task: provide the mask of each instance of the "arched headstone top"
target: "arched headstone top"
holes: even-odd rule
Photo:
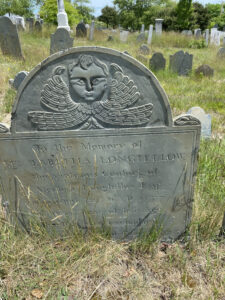
[[[12,117],[12,132],[18,132],[68,130],[112,128],[155,127],[172,126],[172,118],[170,106],[166,95],[155,76],[144,66],[135,59],[115,50],[99,47],[78,47],[52,55],[31,71],[19,89],[14,105]]]

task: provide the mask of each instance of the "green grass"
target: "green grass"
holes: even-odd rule
[[[225,143],[224,138],[225,116],[225,63],[216,59],[217,48],[212,47],[199,49],[190,48],[194,40],[174,33],[168,33],[159,38],[153,38],[150,57],[153,52],[159,51],[163,53],[167,61],[167,70],[155,73],[167,94],[173,111],[173,117],[186,112],[191,106],[200,106],[208,113],[212,114],[212,127],[213,139],[201,141],[191,225],[182,241],[178,241],[172,245],[159,242],[160,224],[156,224],[148,233],[141,235],[139,239],[131,242],[115,242],[109,239],[108,232],[91,231],[86,236],[75,227],[70,228],[62,237],[58,238],[48,234],[42,226],[36,224],[30,235],[20,231],[8,222],[2,209],[0,213],[0,298],[5,300],[24,299],[28,300],[35,299],[71,299],[98,300],[103,299],[130,300],[163,299],[223,300],[225,293],[224,285],[225,273],[225,252],[224,239],[218,237],[225,207]],[[18,61],[0,54],[0,90],[1,116],[2,120],[10,112],[16,92],[8,85],[8,80],[21,70],[29,71],[48,56],[50,44],[49,35],[54,32],[55,27],[45,28],[42,35],[31,35],[27,33],[21,33],[21,40],[25,61]],[[180,77],[168,71],[169,56],[181,49],[194,55],[193,69],[204,63],[208,64],[216,70],[213,78],[197,78],[193,72],[189,77]],[[121,43],[117,33],[113,42],[107,42],[107,33],[96,32],[94,41],[90,42],[85,39],[75,39],[74,46],[94,45],[107,47],[123,51],[127,50],[132,56],[136,57],[140,44],[136,44],[136,34],[130,34],[127,43]]]

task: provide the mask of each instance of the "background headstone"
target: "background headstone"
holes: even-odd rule
[[[109,35],[107,41],[114,41],[114,37],[111,35]]]
[[[155,19],[155,31],[156,35],[160,36],[162,33],[162,29],[163,19]]]
[[[216,46],[220,46],[220,32],[216,29],[218,28],[211,28],[210,40],[210,44]]]
[[[194,34],[197,39],[201,38],[201,29],[197,28],[199,29],[195,29]]]
[[[120,41],[123,42],[127,42],[129,31],[121,31],[120,34]]]
[[[57,17],[58,27],[56,28],[63,28],[69,31],[70,31],[70,27],[68,23],[68,18],[67,14],[65,10],[64,4],[64,0],[57,0],[58,6],[58,10]]]
[[[139,34],[136,39],[138,41],[136,42],[141,42],[145,41],[146,36],[145,38],[145,32],[143,32]]]
[[[36,32],[42,32],[42,24],[38,19],[35,23],[34,28]]]
[[[86,37],[87,35],[87,30],[85,24],[82,22],[81,22],[77,25],[76,30],[76,37]]]
[[[149,28],[148,36],[147,43],[148,44],[150,45],[152,40],[153,29],[153,25],[150,25]]]
[[[191,114],[192,115],[199,120],[200,120],[201,124],[201,136],[204,138],[210,138],[211,136],[211,115],[209,114],[205,114],[205,112],[202,108],[198,107],[193,107],[188,110],[187,114]]]
[[[10,80],[10,83],[12,86],[13,87],[17,90],[18,90],[20,86],[29,73],[30,72],[24,71],[20,71],[20,72],[16,74],[15,78]]]
[[[17,28],[8,17],[0,17],[0,44],[2,52],[5,55],[10,55],[17,58],[23,58],[20,42],[17,30]]]
[[[149,47],[145,44],[142,44],[139,49],[140,50],[138,50],[140,54],[147,55],[149,55],[150,51]]]
[[[50,54],[52,54],[56,52],[68,49],[73,47],[73,43],[74,39],[70,37],[69,31],[67,29],[63,28],[58,28],[55,33],[51,35],[50,52]]]
[[[155,53],[154,53],[150,60],[149,68],[154,71],[165,70],[166,63],[166,59],[164,57],[162,53],[158,52],[157,52]]]
[[[146,25],[142,24],[141,29],[141,33],[144,33],[145,31],[145,26]]]
[[[193,55],[188,53],[187,51],[185,54],[182,50],[177,52],[173,55],[170,55],[170,60],[169,69],[176,73],[177,73],[180,75],[186,76],[191,72],[192,68],[193,59]]]
[[[225,47],[221,47],[218,51],[217,53],[217,57],[220,58],[225,58]]]
[[[209,29],[206,29],[205,32],[205,43],[207,47],[209,43]]]
[[[200,66],[195,70],[195,74],[198,75],[202,74],[203,75],[207,77],[212,77],[214,74],[214,69],[209,66],[210,65],[204,64]]]
[[[94,37],[95,22],[96,21],[92,21],[91,23],[89,36],[89,40],[92,41]]]

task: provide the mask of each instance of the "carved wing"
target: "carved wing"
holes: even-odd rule
[[[53,71],[53,75],[47,82],[44,86],[44,88],[41,93],[41,103],[46,107],[54,111],[59,112],[66,112],[72,110],[76,107],[77,107],[77,104],[71,99],[68,86],[67,86],[60,75],[64,72],[65,68],[60,66],[59,66]]]
[[[79,125],[86,121],[90,117],[91,113],[89,109],[84,105],[82,104],[78,104],[74,109],[69,111],[69,112],[60,113],[50,112],[36,111],[32,111],[28,112],[28,117],[31,121],[31,122],[37,126],[38,130],[55,130],[66,129],[71,128],[77,125]]]
[[[148,123],[152,114],[153,106],[151,103],[139,106],[128,108],[134,105],[140,98],[140,94],[138,90],[133,81],[129,77],[124,75],[122,70],[119,66],[115,64],[111,64],[110,71],[112,76],[111,87],[108,100],[99,102],[94,105],[95,118],[101,121],[112,125],[125,126],[138,126],[143,125]]]
[[[97,104],[96,104],[94,109],[95,113],[95,118],[105,123],[112,124],[110,125],[127,126],[138,126],[143,125],[148,123],[152,113],[153,107],[151,103],[140,106],[127,109],[114,109],[116,108],[108,109],[110,108],[104,106],[104,103],[99,102],[101,103]]]
[[[123,74],[123,70],[116,64],[111,64],[110,68],[110,72],[112,77],[112,80],[110,85],[109,98],[105,103],[104,101],[104,106],[109,108],[120,109],[124,108],[124,109],[135,104],[140,98],[140,93],[139,93],[137,88],[134,84],[133,80]]]

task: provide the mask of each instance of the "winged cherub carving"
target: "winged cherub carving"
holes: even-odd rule
[[[107,66],[95,57],[90,55],[81,55],[68,67],[69,83],[69,87],[61,76],[67,69],[63,66],[59,66],[54,69],[52,75],[47,81],[41,93],[41,103],[47,111],[32,111],[28,112],[28,117],[33,124],[36,125],[38,130],[84,129],[126,127],[146,126],[149,121],[152,113],[153,105],[150,103],[139,106],[132,107],[141,97],[133,81],[123,74],[123,70],[116,64],[112,63],[109,71]]]

